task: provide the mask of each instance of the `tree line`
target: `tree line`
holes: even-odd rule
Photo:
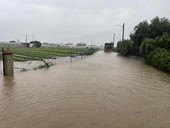
[[[144,58],[146,63],[155,67],[163,71],[170,73],[170,23],[169,19],[165,18],[154,17],[156,18],[152,19],[150,23],[149,23],[146,21],[140,22],[136,27],[135,25],[134,30],[130,35],[130,40],[127,40],[119,41],[117,45],[117,52],[118,52],[123,55],[131,55],[140,56]]]

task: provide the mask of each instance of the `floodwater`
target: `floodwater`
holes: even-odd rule
[[[21,72],[17,72],[13,78],[0,76],[0,128],[170,128],[170,75],[144,64],[143,60],[133,57],[123,57],[115,53],[105,53],[101,50],[95,54],[84,59],[70,63],[66,63],[58,64],[48,69],[42,69],[34,71]]]

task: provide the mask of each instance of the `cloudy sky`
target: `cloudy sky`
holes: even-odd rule
[[[57,43],[70,43],[85,42],[90,45],[91,43],[100,45],[103,43],[112,41],[113,33],[117,34],[116,35],[116,41],[120,40],[121,36],[122,28],[116,25],[121,25],[126,22],[125,29],[125,38],[129,38],[129,34],[133,31],[134,26],[135,26],[141,21],[146,20],[150,21],[152,19],[157,16],[161,17],[165,17],[170,19],[170,7],[169,9],[170,1],[168,0],[0,0],[0,41],[5,41],[16,40],[25,41],[25,35],[28,34],[28,41],[34,40],[38,40],[42,42]]]

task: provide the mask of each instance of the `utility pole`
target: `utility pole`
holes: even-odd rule
[[[123,23],[122,29],[123,27],[122,34],[122,42],[124,39],[124,33],[125,27],[125,23]]]
[[[115,32],[113,35],[113,41],[115,44]]]
[[[122,25],[118,25],[116,26],[122,27],[122,41],[124,40],[124,35],[125,27],[125,23],[123,23],[123,27]]]
[[[26,44],[27,42],[27,33],[26,35]]]

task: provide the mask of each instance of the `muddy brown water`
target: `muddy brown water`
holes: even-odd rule
[[[34,71],[20,72],[15,74],[14,78],[0,76],[0,128],[170,128],[170,75],[144,64],[144,62],[138,58],[132,57],[123,57],[114,53],[107,54],[102,51],[97,52],[97,53],[82,60],[71,63],[67,63],[59,64],[48,69],[42,69]]]

